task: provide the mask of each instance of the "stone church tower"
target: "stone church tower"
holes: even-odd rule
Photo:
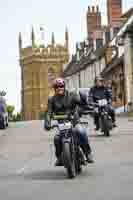
[[[19,35],[19,53],[20,57],[19,60],[21,68],[21,81],[22,85],[21,96],[21,100],[22,114],[23,120],[32,120],[39,119],[40,113],[45,111],[47,107],[47,103],[48,97],[53,92],[51,87],[53,79],[57,77],[59,77],[62,72],[63,68],[63,65],[67,63],[69,60],[69,52],[68,47],[69,41],[68,32],[66,28],[65,37],[65,43],[64,45],[56,44],[55,42],[54,33],[52,33],[52,35],[51,44],[47,45],[46,47],[43,45],[38,46],[36,45],[35,36],[33,28],[32,27],[31,38],[31,45],[25,48],[22,47],[22,41],[21,32]]]

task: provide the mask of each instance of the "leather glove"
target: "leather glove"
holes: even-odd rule
[[[51,129],[51,125],[49,121],[45,120],[44,123],[44,128],[49,131]]]

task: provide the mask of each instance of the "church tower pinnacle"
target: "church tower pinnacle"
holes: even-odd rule
[[[32,47],[36,46],[35,45],[35,39],[34,28],[32,27],[31,37]]]
[[[22,47],[22,42],[21,31],[19,34],[19,53],[21,51]]]
[[[54,32],[52,34],[52,38],[51,42],[53,46],[55,45],[55,41]]]
[[[65,35],[65,45],[68,50],[69,47],[69,36],[67,27],[66,26]]]

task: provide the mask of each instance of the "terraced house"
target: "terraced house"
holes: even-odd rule
[[[113,104],[117,107],[121,106],[128,107],[129,110],[133,109],[132,107],[133,101],[133,10],[132,8],[121,16],[121,21],[122,23],[117,32],[114,32],[112,39],[105,43],[109,38],[103,38],[103,42],[101,48],[97,48],[97,38],[93,38],[93,45],[91,46],[89,42],[84,41],[84,45],[80,45],[80,48],[76,48],[76,53],[64,71],[63,75],[66,81],[68,89],[75,88],[88,88],[93,86],[94,80],[97,75],[102,75],[106,79],[112,80],[113,98]],[[103,36],[109,36],[104,32]],[[106,30],[108,29],[103,29]],[[111,32],[110,35],[111,37]]]

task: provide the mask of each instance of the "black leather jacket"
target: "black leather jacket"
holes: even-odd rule
[[[80,98],[77,94],[73,93],[69,93],[68,91],[65,91],[65,94],[63,96],[55,95],[53,97],[49,98],[48,103],[48,113],[50,116],[54,113],[56,115],[60,114],[61,113],[67,114],[68,113],[72,111],[74,111],[75,107],[80,103]]]
[[[48,101],[48,109],[47,116],[45,120],[46,121],[45,124],[45,128],[48,129],[50,128],[50,126],[52,115],[59,115],[63,113],[63,114],[67,114],[67,115],[71,113],[74,113],[76,111],[76,107],[80,104],[80,96],[74,93],[71,93],[66,90],[64,95],[63,96],[55,95],[49,98]],[[78,111],[77,113],[77,121],[79,117],[78,115]]]
[[[111,103],[112,101],[112,92],[111,88],[110,90],[107,88],[103,86],[101,87],[99,87],[95,86],[91,88],[89,94],[89,96],[93,102],[97,102],[97,100],[103,99],[107,99],[108,103]]]

